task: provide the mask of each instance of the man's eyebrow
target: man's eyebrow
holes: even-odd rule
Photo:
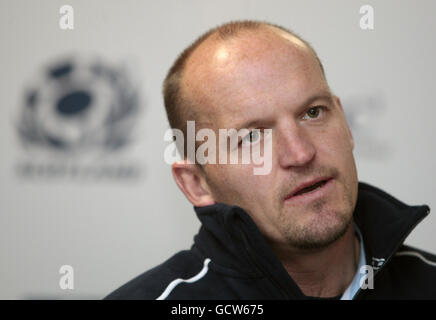
[[[231,139],[235,136],[240,134],[240,130],[253,128],[261,126],[267,126],[272,122],[266,119],[262,118],[263,119],[257,119],[249,121],[246,123],[238,126],[234,126],[231,128],[225,129],[228,130],[235,129],[235,131],[230,133],[228,137]]]
[[[307,99],[300,105],[298,109],[305,107],[309,105],[318,100],[327,100],[331,103],[333,103],[333,98],[331,93],[326,91],[315,94]]]
[[[299,110],[306,107],[314,102],[318,100],[327,100],[328,102],[333,104],[333,97],[331,93],[327,91],[323,91],[313,95],[308,98],[302,103],[298,106],[296,110]],[[260,125],[267,125],[270,121],[267,119],[261,118],[263,119],[255,119],[234,127],[237,131],[244,128],[249,128],[256,127]]]
[[[236,127],[235,129],[238,131],[242,129],[248,129],[260,126],[268,125],[267,124],[272,121],[268,121],[267,119],[261,118],[263,119],[258,119],[252,120],[242,125]]]

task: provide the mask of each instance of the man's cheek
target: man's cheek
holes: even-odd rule
[[[320,143],[318,145],[319,149],[331,154],[337,158],[345,155],[343,154],[352,151],[352,145],[350,144],[350,140],[346,130],[341,126],[333,128],[320,139],[319,140]]]

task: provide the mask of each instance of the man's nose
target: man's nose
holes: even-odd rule
[[[315,156],[316,152],[316,148],[308,134],[305,129],[298,126],[292,126],[292,128],[288,127],[284,132],[282,132],[278,142],[278,148],[280,165],[284,167],[297,166],[295,167],[303,166],[311,162]]]

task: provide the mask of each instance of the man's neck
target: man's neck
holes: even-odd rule
[[[305,251],[273,246],[273,249],[282,263],[284,267],[306,296],[321,297],[330,297],[337,296],[343,293],[352,281],[357,269],[360,252],[359,242],[355,234],[353,225],[351,223],[344,236],[329,246],[325,248],[317,250]]]

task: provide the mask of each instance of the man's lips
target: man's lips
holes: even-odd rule
[[[321,177],[317,178],[313,178],[307,181],[300,184],[285,197],[285,200],[292,198],[292,197],[297,196],[306,192],[309,192],[321,186],[322,186],[330,180],[333,178],[331,177]]]

